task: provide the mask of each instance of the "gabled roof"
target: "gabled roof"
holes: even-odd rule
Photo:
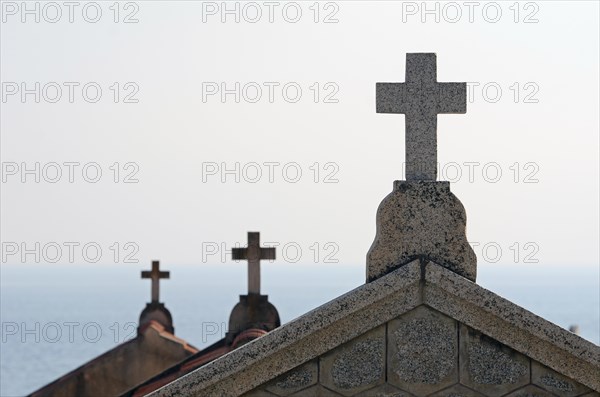
[[[594,390],[600,390],[600,347],[516,305],[436,263],[414,261],[333,300],[263,336],[180,378],[150,395],[155,396],[239,396],[356,338],[420,306],[431,308],[440,313],[492,338],[539,363]]]
[[[33,393],[29,397],[54,396],[64,396],[69,395],[81,397],[88,396],[100,396],[119,395],[130,388],[191,355],[198,353],[197,349],[165,329],[163,325],[151,320],[139,329],[138,335],[134,338],[121,344],[86,363]]]
[[[120,397],[135,397],[144,396],[177,379],[224,355],[240,346],[245,340],[258,338],[266,334],[267,330],[251,329],[243,332],[234,339],[233,343],[227,343],[226,337],[220,340],[180,362],[151,378],[123,393]]]

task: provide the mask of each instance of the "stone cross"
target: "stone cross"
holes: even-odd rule
[[[140,276],[144,279],[150,278],[152,281],[152,285],[151,289],[152,293],[152,303],[159,303],[159,283],[160,279],[169,279],[170,275],[170,271],[159,271],[159,261],[152,261],[152,271],[142,271]]]
[[[260,294],[260,260],[275,260],[275,247],[266,248],[260,247],[260,232],[248,232],[248,248],[232,248],[232,256],[233,260],[248,260],[248,294]]]
[[[466,83],[438,83],[436,72],[436,53],[407,53],[406,58],[406,83],[376,83],[376,113],[398,113],[405,114],[405,124],[406,128],[405,141],[406,181],[435,181],[437,176],[437,114],[444,113],[466,113]]]

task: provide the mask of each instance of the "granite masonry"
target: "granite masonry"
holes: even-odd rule
[[[156,392],[151,396],[281,396],[510,396],[600,396],[600,347],[519,307],[438,264],[417,259],[320,307],[175,381]]]
[[[428,259],[440,264],[473,281],[476,279],[476,255],[466,239],[466,214],[463,205],[450,190],[450,182],[412,181],[395,181],[393,190],[382,202],[377,210],[376,221],[376,237],[367,255],[367,281],[371,281],[417,258]]]

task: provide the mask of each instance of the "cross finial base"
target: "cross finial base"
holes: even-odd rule
[[[151,321],[155,321],[164,327],[166,331],[171,332],[169,333],[174,334],[174,329],[172,316],[170,312],[163,303],[151,302],[152,303],[147,303],[145,308],[142,312],[140,316],[138,328],[138,334],[148,325],[149,325]]]
[[[242,332],[251,329],[267,331],[268,332],[280,326],[280,318],[277,310],[273,304],[268,301],[268,296],[264,295],[251,293],[247,295],[240,295],[240,301],[233,309],[230,315],[228,330],[225,341],[229,344],[233,343],[234,339]]]
[[[466,213],[462,204],[455,195],[450,192],[450,182],[416,181],[395,181],[393,190],[382,202],[377,210],[376,227],[376,237],[367,255],[367,282],[372,281],[418,258],[430,260],[455,272],[472,281],[476,281],[476,256],[466,238]]]

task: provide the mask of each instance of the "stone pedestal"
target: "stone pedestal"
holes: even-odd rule
[[[376,237],[367,255],[367,282],[372,281],[416,259],[430,260],[441,265],[472,281],[476,281],[476,256],[466,238],[466,213],[462,204],[455,195],[451,193],[449,182],[420,181],[395,181],[393,191],[383,200],[378,209],[376,219]]]
[[[263,330],[269,332],[280,326],[280,319],[277,310],[274,305],[269,302],[268,295],[252,294],[240,295],[240,302],[236,304],[231,313],[229,321],[229,327],[226,336],[226,340],[228,344],[233,343],[234,338],[244,331],[252,329]]]
[[[163,303],[155,302],[150,302],[152,303],[147,303],[145,308],[142,312],[140,316],[138,330],[138,335],[144,327],[147,324],[151,321],[155,321],[164,326],[167,331],[174,334],[174,329],[172,316],[170,312]]]

